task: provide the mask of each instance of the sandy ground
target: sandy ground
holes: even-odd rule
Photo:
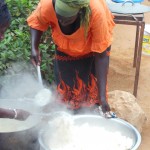
[[[117,90],[121,90],[126,91],[133,93],[133,89],[135,73],[135,69],[132,67],[133,65],[134,46],[135,42],[135,26],[121,25],[116,25],[114,35],[114,41],[112,45],[111,57],[110,62],[110,67],[108,79],[109,89],[109,91]],[[149,89],[150,83],[150,56],[146,56],[142,54],[140,70],[139,84],[138,87],[137,101],[147,115],[148,119],[147,123],[145,124],[143,128],[143,132],[141,133],[142,137],[142,142],[138,150],[150,150],[150,87]],[[149,24],[150,24],[150,13],[145,13],[145,22]],[[144,1],[144,5],[145,4],[150,6],[150,1]]]

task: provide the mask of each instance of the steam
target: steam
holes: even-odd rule
[[[43,87],[38,81],[36,69],[32,66],[28,64],[20,63],[15,63],[12,67],[6,71],[7,75],[0,78],[0,83],[1,87],[0,92],[0,107],[16,108],[20,109],[24,109],[31,112],[33,114],[25,121],[17,122],[17,126],[22,128],[19,130],[25,130],[29,133],[27,134],[20,132],[16,136],[23,139],[24,135],[30,135],[31,131],[27,130],[34,126],[39,125],[35,130],[32,134],[37,141],[38,136],[38,132],[42,129],[44,129],[43,126],[48,125],[50,130],[46,130],[47,136],[46,134],[47,139],[41,137],[41,143],[45,144],[49,149],[56,150],[85,150],[98,149],[101,147],[106,147],[106,149],[116,149],[114,150],[121,149],[129,149],[132,145],[132,139],[127,137],[123,137],[120,133],[113,132],[111,133],[98,126],[91,127],[89,124],[81,124],[80,126],[75,124],[75,120],[73,120],[73,115],[82,113],[83,114],[95,114],[94,109],[88,108],[89,109],[83,108],[79,109],[76,111],[72,111],[67,108],[65,104],[60,103],[61,97],[58,96],[55,90],[55,85],[52,86],[45,82]],[[6,124],[11,126],[13,121],[18,121],[13,119],[5,122],[5,121],[0,119],[0,122],[3,123],[0,127],[6,127]],[[117,145],[113,145],[116,143],[111,142],[111,138],[108,145],[108,136],[117,139],[114,141],[118,141]],[[12,130],[8,127],[5,132],[17,131],[15,122],[14,122],[14,126]],[[33,138],[25,144],[27,138],[21,141],[25,146],[28,145],[28,142],[32,142]],[[88,133],[91,136],[87,136],[87,131]],[[43,117],[45,113],[45,119]],[[123,144],[122,141],[126,141]],[[30,149],[29,147],[25,149]],[[86,139],[83,141],[81,140]]]
[[[27,63],[21,62],[17,62],[12,65],[12,67],[7,70],[6,71],[6,75],[0,77],[0,96],[1,106],[12,107],[20,109],[24,109],[29,111],[33,113],[39,113],[39,118],[40,116],[41,118],[40,113],[54,113],[57,111],[65,111],[69,112],[69,111],[64,104],[59,103],[61,98],[60,98],[56,92],[56,86],[54,85],[50,85],[45,81],[44,80],[43,85],[40,84],[38,80],[38,76],[36,68],[32,65]],[[37,112],[33,111],[34,109],[32,108],[37,107]]]
[[[22,62],[18,62],[20,63],[14,63],[10,69],[6,70],[6,75],[0,77],[0,107],[3,108],[22,109],[27,111],[31,113],[30,117],[26,120],[24,121],[20,121],[12,119],[4,119],[0,118],[0,122],[3,124],[0,124],[1,128],[0,129],[0,133],[2,130],[4,134],[12,131],[16,133],[15,135],[15,139],[19,141],[20,141],[19,144],[16,149],[20,149],[19,146],[29,146],[29,142],[32,146],[32,141],[34,141],[38,139],[38,134],[39,132],[43,127],[49,123],[45,120],[50,120],[55,113],[56,115],[58,111],[62,111],[69,112],[66,107],[66,106],[60,103],[56,103],[61,100],[60,99],[60,98],[55,91],[56,87],[55,85],[50,85],[45,81],[44,80],[42,87],[38,80],[37,72],[36,68],[29,64]],[[26,144],[26,138],[29,135],[31,134],[32,132],[32,135]],[[7,150],[7,144],[3,144],[5,145]],[[24,131],[25,132],[20,132],[20,131]],[[29,149],[31,148],[27,148],[25,149]],[[51,114],[49,115],[46,114]]]
[[[49,113],[51,112],[53,113],[57,111],[65,111],[70,113],[74,113],[67,109],[65,104],[60,103],[60,99],[61,99],[56,92],[56,86],[54,85],[50,85],[45,81],[42,83],[44,84],[43,86],[39,83],[38,78],[37,71],[35,67],[33,65],[22,62],[16,62],[18,63],[14,63],[10,69],[6,70],[6,75],[1,77],[0,78],[0,88],[1,86],[0,93],[0,99],[17,100],[24,100],[22,101],[32,100],[29,102],[33,102],[34,101],[36,105],[40,106],[38,107],[43,107],[42,109],[45,113]],[[89,110],[87,109],[81,108],[77,111],[74,112],[76,113],[89,113]],[[45,96],[43,97],[41,96],[45,94]],[[44,105],[49,104],[46,106]],[[50,102],[50,104],[47,103]]]
[[[20,63],[15,63],[17,64],[13,64],[12,68],[11,68],[7,70],[7,74],[5,76],[1,76],[0,79],[1,90],[0,91],[0,98],[9,99],[17,99],[26,97],[31,98],[37,93],[41,88],[35,76],[34,77],[34,72],[33,68],[30,68],[33,66],[29,66],[29,69],[27,69],[28,67],[24,65],[26,64]]]

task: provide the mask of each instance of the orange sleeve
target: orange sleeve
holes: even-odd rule
[[[91,28],[92,40],[91,50],[95,52],[99,52],[100,53],[104,51],[111,45],[112,41],[113,27],[114,29],[115,24],[113,20],[113,16],[103,1],[104,0],[99,0],[101,1],[95,1],[98,3],[95,3],[93,8],[92,11]]]
[[[40,1],[36,9],[36,10],[33,11],[31,15],[27,18],[27,22],[29,26],[35,29],[42,31],[46,31],[50,24],[51,13],[52,1],[50,0],[40,0]]]

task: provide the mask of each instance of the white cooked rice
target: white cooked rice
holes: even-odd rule
[[[91,126],[87,123],[84,124],[80,126],[75,125],[72,119],[62,116],[64,117],[59,117],[49,123],[51,130],[52,131],[48,134],[50,135],[47,141],[49,149],[54,150],[101,150],[99,149],[106,150],[129,150],[132,146],[133,141],[132,138],[121,135],[121,132],[117,131],[116,133],[115,131],[113,132],[107,131],[104,127],[92,126]]]

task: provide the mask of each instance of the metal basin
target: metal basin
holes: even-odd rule
[[[38,133],[40,125],[41,120],[42,119],[37,116],[33,116],[31,115],[27,120],[23,121],[19,121],[12,119],[8,119],[0,118],[0,150],[39,150],[40,148],[38,140]],[[10,108],[23,109],[32,113],[35,113],[40,111],[39,108],[38,108],[31,103],[30,102],[15,100],[4,99],[0,99],[1,107],[2,108]]]
[[[133,126],[127,122],[123,120],[118,118],[106,119],[100,116],[96,115],[77,115],[73,116],[73,118],[75,120],[75,124],[79,126],[84,125],[82,124],[88,123],[92,128],[92,126],[105,127],[105,129],[111,132],[120,131],[122,136],[130,137],[131,138],[133,142],[131,147],[130,150],[137,150],[141,142],[141,136],[137,129]],[[50,129],[46,128],[40,132],[39,138],[39,142],[41,146],[41,150],[53,150],[49,148],[48,145],[47,140],[48,142],[48,134],[50,134],[50,132],[46,132]],[[108,145],[110,140],[112,141],[113,139],[111,137],[107,137]],[[87,132],[87,137],[88,135],[88,130]]]
[[[28,119],[27,117],[27,120],[23,121],[19,121],[12,119],[8,119],[0,118],[0,133],[6,133],[22,131],[29,129],[37,125],[41,120],[41,118],[37,116],[34,116],[30,115]],[[1,105],[0,107],[3,108],[10,109],[8,108],[22,109],[31,113],[31,114],[35,113],[40,112],[40,108],[36,106],[33,102],[27,101],[18,100],[4,99],[0,99],[0,103]],[[3,127],[4,126],[6,127]]]

